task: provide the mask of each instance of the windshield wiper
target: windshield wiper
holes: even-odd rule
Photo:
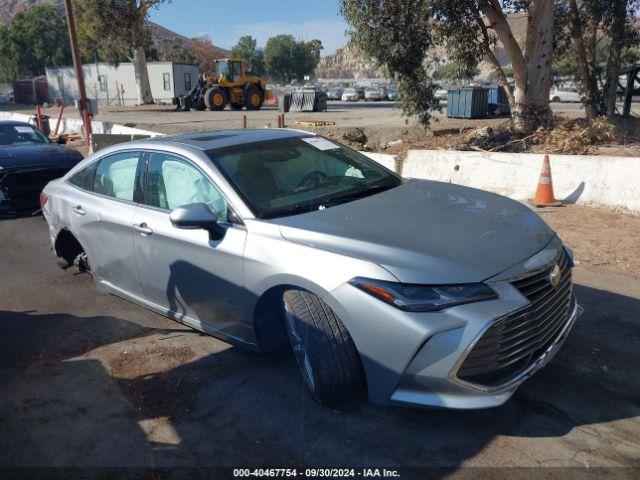
[[[303,213],[308,213],[350,201],[379,193],[395,187],[397,185],[384,184],[386,185],[371,185],[337,195],[318,198],[296,204],[271,211],[261,218],[269,219]]]
[[[323,205],[332,205],[370,196],[395,187],[395,185],[386,184],[384,185],[372,185],[353,190],[346,193],[331,197],[329,197],[319,202]]]
[[[271,219],[279,217],[312,212],[318,210],[321,204],[316,201],[310,201],[308,202],[304,202],[290,206],[285,207],[278,209],[274,210],[261,217],[267,219]]]

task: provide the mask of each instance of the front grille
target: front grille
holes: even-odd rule
[[[572,303],[571,266],[563,248],[559,257],[548,269],[511,283],[531,302],[526,307],[496,321],[485,332],[473,347],[458,370],[457,375],[460,379],[474,383],[489,386],[497,386],[509,381],[525,370],[542,356],[557,340],[568,321]],[[549,277],[556,263],[560,268],[560,280],[555,288],[550,284]]]
[[[39,204],[39,195],[48,182],[61,177],[65,175],[69,168],[65,169],[45,169],[6,173],[0,177],[0,190],[5,198],[0,204],[3,210],[7,209],[13,211],[18,211],[38,208]]]

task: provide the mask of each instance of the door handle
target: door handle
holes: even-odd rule
[[[85,215],[85,213],[86,213],[82,207],[83,206],[78,205],[72,209],[74,213],[78,214],[79,215]]]
[[[134,224],[133,227],[134,230],[145,236],[150,235],[154,232],[151,228],[150,229],[146,223],[141,223],[139,224]]]

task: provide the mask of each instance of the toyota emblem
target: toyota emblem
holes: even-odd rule
[[[552,287],[556,288],[560,281],[561,277],[561,271],[558,265],[556,264],[553,268],[549,275],[548,280]]]

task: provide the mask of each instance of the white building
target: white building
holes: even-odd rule
[[[83,70],[87,97],[97,99],[99,104],[132,105],[137,102],[137,96],[133,64],[129,63],[120,63],[117,67],[102,63],[83,64]],[[186,94],[197,82],[200,74],[198,66],[189,64],[170,62],[148,62],[147,65],[152,94],[156,103],[171,103],[173,97]],[[79,97],[74,67],[46,68],[49,93],[49,101],[53,103],[57,99],[61,99],[68,105],[73,103],[74,99]]]

